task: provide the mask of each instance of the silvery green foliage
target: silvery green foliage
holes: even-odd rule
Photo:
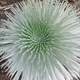
[[[5,13],[9,20],[4,20],[3,22],[5,26],[6,27],[0,28],[0,45],[1,55],[4,51],[5,53],[3,57],[5,59],[9,58],[7,62],[2,65],[3,66],[6,64],[10,69],[9,71],[12,75],[16,74],[13,80],[18,80],[20,76],[21,77],[23,78],[20,80],[73,80],[73,77],[77,78],[79,75],[80,67],[79,60],[80,62],[79,56],[80,58],[80,23],[78,19],[76,11],[69,5],[66,3],[62,2],[62,3],[57,2],[56,1],[54,5],[54,0],[48,0],[41,2],[42,1],[36,2],[38,1],[34,2],[34,0],[28,0],[26,4],[24,1],[20,4],[20,8],[16,3],[16,7],[11,8],[11,10],[13,13],[14,14],[9,13]]]

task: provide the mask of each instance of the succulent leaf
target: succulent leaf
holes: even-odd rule
[[[1,52],[6,52],[6,54],[4,54],[4,58],[9,58],[7,66],[8,65],[10,69],[10,73],[14,76],[13,80],[17,80],[21,78],[21,80],[72,80],[74,76],[77,79],[79,75],[80,67],[79,61],[80,61],[79,56],[80,58],[80,25],[79,18],[77,15],[76,11],[66,2],[64,3],[65,2],[60,3],[56,0],[58,2],[56,2],[53,0],[46,0],[40,1],[40,0],[35,2],[34,0],[28,0],[27,3],[23,1],[20,5],[20,8],[16,3],[16,7],[12,7],[11,10],[13,14],[7,12],[5,13],[9,20],[4,20],[3,22],[5,26],[4,28],[0,28],[0,48]],[[3,63],[2,67],[4,65]],[[7,29],[6,27],[7,25]]]

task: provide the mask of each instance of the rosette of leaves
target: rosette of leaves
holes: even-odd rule
[[[2,63],[2,67],[6,64],[9,68],[9,72],[11,73],[13,80],[56,80],[73,80],[73,78],[74,76],[77,80],[79,76],[80,66],[80,62],[79,64],[80,58],[79,60],[80,54],[80,27],[79,16],[77,16],[76,10],[74,10],[67,2],[63,3],[65,2],[60,3],[56,0],[56,2],[53,0],[45,0],[41,1],[39,0],[35,2],[34,0],[28,0],[26,1],[28,2],[24,1],[18,5],[16,3],[16,7],[12,7],[11,10],[13,14],[7,12],[5,13],[8,18],[8,20],[3,20],[4,27],[2,28],[0,28],[0,46],[1,56],[4,52],[3,59],[9,59],[3,65]]]

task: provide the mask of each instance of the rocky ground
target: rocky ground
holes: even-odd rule
[[[6,17],[4,13],[5,11],[9,11],[9,9],[11,6],[12,5],[15,3],[22,1],[23,0],[0,0],[0,20],[2,19],[6,19]],[[11,80],[9,79],[10,77],[11,76],[7,76],[7,73],[4,68],[3,70],[0,65],[0,80]],[[80,0],[68,0],[70,4],[74,6],[75,8],[75,5],[77,9],[78,8],[80,7]],[[1,26],[1,22],[0,21],[0,26]],[[1,61],[1,56],[0,55],[0,59]],[[1,65],[1,62],[0,63]]]

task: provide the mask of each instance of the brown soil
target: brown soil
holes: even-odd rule
[[[17,2],[23,1],[21,0],[0,0],[0,19],[4,19],[5,18],[4,11],[9,9],[9,5],[11,5]],[[6,9],[5,10],[5,8],[6,8]]]
[[[22,0],[0,0],[0,5],[2,6],[9,5],[13,3],[15,3],[20,1]]]

